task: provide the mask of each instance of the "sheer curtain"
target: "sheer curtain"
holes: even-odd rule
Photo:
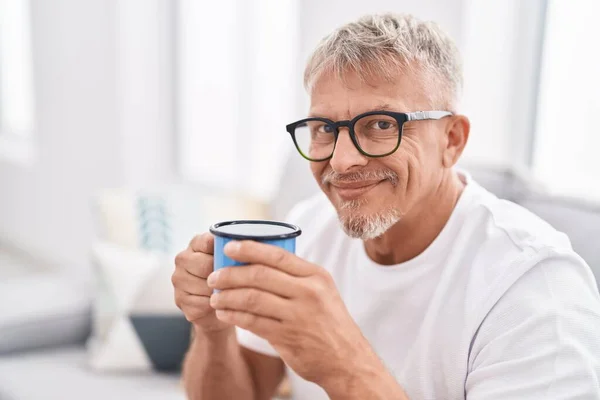
[[[596,17],[600,14],[600,2],[596,0],[585,0],[571,1],[553,0],[549,2],[544,45],[533,160],[533,169],[536,176],[555,192],[574,196],[600,199],[600,35],[600,25]]]
[[[239,191],[264,200],[269,200],[275,193],[285,158],[291,149],[285,127],[295,116],[299,72],[297,66],[298,40],[297,1],[277,1],[261,0],[249,2],[242,0],[210,1],[180,0],[178,12],[177,87],[179,169],[186,178],[209,186]]]
[[[30,26],[30,9],[28,0],[0,0],[0,135],[21,137],[30,135],[34,128],[33,72]]]

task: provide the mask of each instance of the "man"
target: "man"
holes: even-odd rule
[[[469,119],[455,112],[462,79],[458,53],[453,42],[435,25],[404,15],[372,15],[343,26],[324,39],[307,63],[305,81],[311,100],[310,117],[287,126],[299,153],[310,161],[310,167],[324,194],[297,206],[287,220],[303,228],[296,255],[268,245],[248,241],[229,244],[225,251],[231,258],[251,265],[212,272],[213,238],[207,234],[196,237],[177,258],[173,280],[176,302],[194,326],[195,337],[184,367],[185,386],[191,399],[269,399],[274,393],[287,367],[295,399],[464,399],[475,400],[600,398],[600,301],[592,273],[583,260],[572,251],[567,237],[519,206],[496,198],[454,167],[468,141]]]

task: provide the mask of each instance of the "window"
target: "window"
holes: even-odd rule
[[[511,1],[487,1],[469,0],[464,3],[465,13],[463,22],[462,50],[464,66],[464,94],[460,111],[471,119],[471,135],[462,161],[479,165],[492,165],[522,169],[528,168],[531,162],[531,149],[538,91],[541,47],[545,22],[545,0]]]
[[[266,200],[274,193],[286,155],[292,150],[284,126],[294,119],[298,88],[296,29],[297,20],[296,1],[275,2],[267,0],[252,1],[234,0],[212,2],[182,0],[178,3],[177,22],[177,90],[179,145],[179,169],[186,178],[209,186],[242,191]]]
[[[542,66],[533,160],[533,169],[536,176],[555,192],[575,196],[600,198],[600,126],[599,122],[600,110],[600,46],[598,42],[600,30],[596,17],[600,12],[600,3],[596,0],[582,0],[575,2],[553,0],[549,2],[542,60]]]
[[[33,70],[30,28],[30,9],[28,0],[0,0],[0,154],[17,157],[26,156],[25,150],[34,128]]]

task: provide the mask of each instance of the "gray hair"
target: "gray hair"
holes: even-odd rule
[[[355,72],[363,82],[372,77],[382,77],[389,81],[393,80],[400,71],[407,73],[415,72],[422,75],[417,75],[422,86],[429,94],[430,106],[455,111],[462,86],[462,66],[458,49],[453,40],[435,23],[422,21],[408,14],[386,14],[368,15],[338,28],[321,41],[309,59],[304,74],[304,85],[310,93],[317,78],[324,72],[333,72],[343,80],[346,72]]]

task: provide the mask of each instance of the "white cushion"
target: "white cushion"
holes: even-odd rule
[[[144,291],[152,290],[152,286],[144,285],[157,271],[171,267],[161,262],[161,257],[157,254],[145,251],[128,249],[109,243],[96,243],[93,248],[93,261],[98,283],[93,311],[93,331],[88,343],[90,355],[90,366],[99,370],[150,370],[152,365],[143,345],[130,320],[130,315],[138,297],[146,298]],[[154,297],[154,301],[167,307],[173,303],[173,295],[167,289],[161,298]],[[170,281],[164,281],[163,286],[170,287]],[[173,305],[171,312],[178,313]]]
[[[79,282],[74,281],[58,273],[38,273],[30,275],[10,278],[0,281],[0,354],[35,348],[55,346],[71,343],[83,342],[89,333],[91,297],[86,287]]]

